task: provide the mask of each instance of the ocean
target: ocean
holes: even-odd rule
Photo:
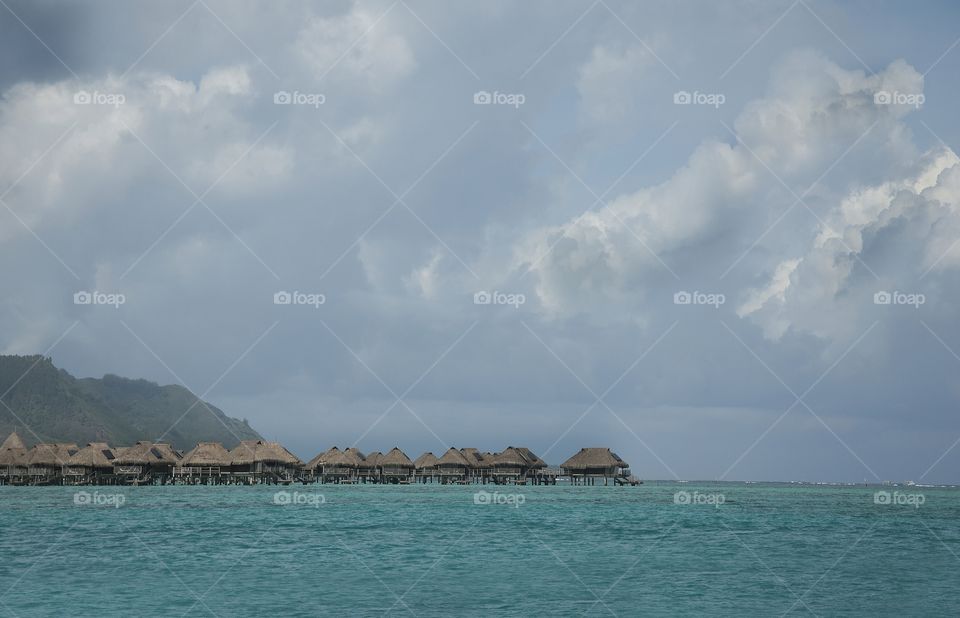
[[[864,615],[956,615],[960,606],[960,490],[953,488],[663,482],[634,487],[301,485],[282,487],[0,487],[0,616],[264,616],[513,616]]]

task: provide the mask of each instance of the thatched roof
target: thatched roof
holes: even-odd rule
[[[138,441],[134,446],[114,449],[115,462],[121,465],[134,465],[175,464],[179,463],[181,456],[166,443],[154,443],[147,441]]]
[[[80,450],[75,443],[58,443],[54,444],[46,443],[36,444],[28,453],[27,458],[27,464],[31,466],[47,466],[51,467],[65,465],[70,458]]]
[[[231,465],[247,465],[259,462],[281,463],[295,465],[301,464],[300,460],[277,442],[270,442],[258,440],[243,441],[229,453]]]
[[[186,454],[180,462],[180,466],[208,467],[217,466],[225,466],[230,464],[230,455],[220,442],[201,442],[193,449]]]
[[[562,464],[562,467],[571,470],[580,470],[588,468],[627,468],[628,464],[608,448],[582,448],[581,450]]]
[[[0,466],[25,466],[27,461],[28,450],[24,448],[8,448],[6,449],[0,449]]]
[[[463,453],[456,449],[451,447],[446,452],[443,456],[438,459],[437,466],[446,466],[473,467],[473,464],[465,457]]]
[[[493,461],[494,464],[500,466],[506,466],[529,467],[531,463],[523,454],[523,453],[514,447],[508,447],[503,451],[494,456]]]
[[[355,448],[349,448],[344,451],[338,451],[323,460],[324,465],[340,467],[351,467],[353,468],[360,467],[363,462],[362,453]]]
[[[425,452],[413,462],[416,469],[432,468],[435,467],[438,461],[437,457],[431,452]]]
[[[405,453],[395,446],[391,451],[381,457],[380,462],[381,466],[399,467],[406,468],[413,468],[414,464]]]
[[[538,456],[532,452],[529,448],[523,447],[516,447],[531,463],[531,468],[544,468],[548,467],[546,462]]]
[[[382,465],[383,454],[378,451],[367,455],[361,465],[362,468],[374,469]]]
[[[0,450],[13,449],[26,449],[26,445],[17,433],[14,431],[8,436],[0,446]]]
[[[93,468],[112,468],[116,458],[114,453],[107,443],[90,443],[72,456],[66,462],[69,466]]]
[[[326,451],[322,452],[309,461],[304,467],[308,469],[315,469],[321,466],[333,456],[340,453],[339,449],[335,446]]]
[[[478,449],[474,448],[462,448],[460,451],[471,465],[472,467],[481,468],[489,467],[492,463],[482,455]]]

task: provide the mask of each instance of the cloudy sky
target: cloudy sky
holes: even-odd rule
[[[0,11],[0,352],[46,353],[75,376],[122,375],[184,385],[306,458],[334,444],[384,451],[397,443],[412,456],[454,445],[493,450],[521,443],[557,464],[582,446],[611,446],[644,478],[960,482],[960,322],[960,252],[959,8],[949,2],[688,2],[639,3],[610,0],[459,3],[428,1],[86,3],[2,0]]]

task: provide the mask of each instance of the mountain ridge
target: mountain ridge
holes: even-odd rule
[[[17,429],[26,442],[74,442],[81,445],[91,442],[107,442],[113,445],[130,445],[139,440],[164,441],[181,450],[190,449],[199,441],[219,441],[229,448],[242,440],[262,438],[246,421],[231,417],[179,385],[161,385],[142,378],[126,378],[111,373],[99,378],[76,378],[65,370],[55,366],[51,358],[38,355],[0,355],[0,400],[4,405],[0,405],[0,436]]]

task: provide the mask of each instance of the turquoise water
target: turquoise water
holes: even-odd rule
[[[876,488],[775,485],[664,483],[634,487],[516,487],[491,500],[502,504],[475,504],[474,492],[493,487],[421,486],[164,487],[119,488],[123,504],[116,508],[113,487],[89,488],[91,504],[75,505],[74,488],[0,488],[0,616],[70,615],[367,616],[388,614],[425,616],[730,615],[957,615],[960,591],[960,489],[884,487],[899,504],[875,504]]]

